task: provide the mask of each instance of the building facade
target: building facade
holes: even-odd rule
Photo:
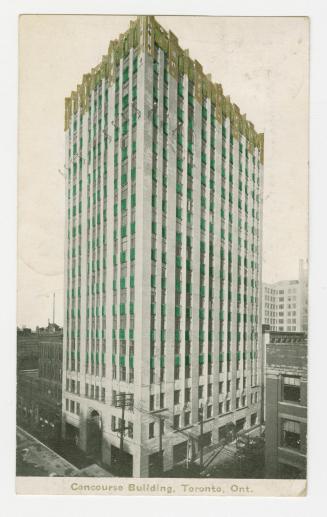
[[[266,448],[265,462],[266,478],[306,478],[307,421],[307,343],[305,335],[273,332],[267,345],[266,350]]]
[[[278,282],[274,284],[263,284],[262,303],[262,322],[270,326],[271,330],[285,332],[307,332],[308,328],[308,269],[304,265],[304,261],[300,259],[299,268],[299,279]]]
[[[261,225],[263,173],[263,135],[256,133],[253,126],[223,92],[179,44],[175,34],[164,30],[153,17],[143,16],[132,22],[128,31],[110,44],[108,53],[66,100],[65,117],[66,158],[65,305],[63,385],[63,433],[75,437],[81,448],[111,466],[123,462],[129,475],[144,477],[168,470],[204,445],[218,442],[231,423],[239,430],[255,424],[260,411],[261,267]],[[122,421],[122,405],[127,405]]]
[[[36,356],[36,369],[20,370],[17,376],[17,423],[45,439],[49,440],[53,442],[59,440],[61,430],[62,408],[62,403],[63,329],[55,325],[51,324],[46,329],[39,329],[35,332],[28,333],[30,340],[36,347],[32,349],[33,357]],[[18,347],[22,345],[18,343]]]

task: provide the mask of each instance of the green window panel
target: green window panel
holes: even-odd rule
[[[152,234],[156,234],[157,232],[157,223],[153,222],[152,223],[151,227],[152,229]]]
[[[178,367],[179,367],[181,363],[180,357],[181,356],[177,355],[175,357],[175,366]]]
[[[114,141],[117,142],[119,137],[119,129],[117,126],[114,131]]]
[[[167,278],[163,277],[161,279],[161,288],[164,289],[166,288],[166,279]]]
[[[184,114],[182,109],[181,108],[177,108],[177,118],[179,122],[183,122],[184,118]]]
[[[204,330],[200,330],[199,333],[199,341],[202,342],[203,342],[205,338],[205,334]]]
[[[125,135],[127,134],[128,130],[128,121],[125,121],[122,125],[122,134]],[[116,130],[118,130],[118,128],[115,128],[115,137],[116,135]]]
[[[131,180],[134,181],[135,181],[136,177],[136,169],[134,166],[131,170]]]
[[[200,296],[203,297],[205,296],[205,286],[201,286],[200,289]]]
[[[122,161],[126,160],[128,156],[128,148],[126,147],[122,149]]]
[[[201,196],[201,206],[202,208],[206,208],[206,198],[203,196]]]
[[[125,303],[124,305],[124,303],[120,303],[120,315],[126,315]]]
[[[126,199],[122,199],[121,202],[121,209],[122,211],[126,211],[127,209],[127,199],[125,198]]]
[[[151,275],[151,287],[155,288],[156,286],[156,277],[155,275]]]
[[[130,259],[131,261],[135,260],[135,248],[131,248],[130,253]]]
[[[164,108],[167,109],[168,109],[168,97],[166,96],[164,96]]]
[[[178,95],[182,97],[183,97],[183,84],[179,82],[178,85]]]
[[[137,124],[137,114],[135,113],[133,113],[132,118],[132,127],[135,127]]]
[[[121,251],[120,256],[120,261],[121,263],[125,263],[126,261],[126,251]]]
[[[184,170],[183,169],[183,160],[181,159],[177,159],[177,169],[180,171]]]
[[[162,356],[160,358],[160,367],[163,368],[164,368],[165,364],[165,358],[166,357]]]
[[[182,208],[178,207],[176,207],[176,218],[180,220],[182,220]]]
[[[135,100],[137,97],[137,85],[134,85],[132,89],[132,100]]]
[[[126,277],[122,277],[120,280],[120,287],[121,289],[125,289],[126,287]]]
[[[166,315],[166,306],[165,304],[161,304],[161,315],[164,316]]]
[[[180,194],[182,194],[182,189],[183,187],[181,183],[176,183],[176,192]]]
[[[120,355],[119,358],[119,362],[120,366],[125,366],[126,361],[126,357],[124,355]]]
[[[187,172],[188,176],[193,177],[193,171],[192,166],[193,165],[189,164],[187,166]]]
[[[132,340],[134,339],[134,329],[129,329],[129,339]]]
[[[132,356],[129,356],[129,366],[130,368],[134,368],[134,356],[130,355]]]
[[[134,303],[130,302],[130,315],[134,315]]]
[[[153,194],[152,197],[152,207],[155,208],[156,208],[157,204],[157,198],[156,194]]]
[[[161,335],[161,342],[165,342],[165,336],[166,338],[165,330],[161,330],[160,337]]]
[[[122,106],[124,110],[128,105],[129,98],[127,93],[126,96],[125,94],[122,100]]]
[[[186,291],[188,294],[192,294],[192,284],[190,283],[186,283]]]
[[[155,249],[151,249],[151,260],[156,261],[157,259],[157,250]]]
[[[180,306],[176,306],[175,309],[175,316],[177,317],[181,317],[181,308]]]
[[[121,229],[121,237],[123,238],[127,236],[127,229],[126,225],[124,226],[122,226]]]
[[[203,275],[205,274],[205,264],[201,263],[200,266],[200,274]]]
[[[201,230],[205,231],[206,227],[206,223],[204,219],[202,217],[200,221],[200,226]]]
[[[221,310],[219,314],[220,318],[220,321],[224,321],[224,312],[222,311]]]
[[[205,312],[203,308],[200,308],[199,311],[199,317],[201,320],[205,319]]]
[[[207,162],[206,154],[202,152],[201,155],[201,162],[204,164],[208,163]]]
[[[121,178],[121,186],[123,187],[127,185],[127,174],[123,174]]]
[[[153,369],[155,368],[155,359],[152,355],[150,358],[150,368]]]
[[[191,311],[192,313],[191,307],[186,307],[186,319],[190,319],[191,317]]]
[[[177,328],[175,331],[175,342],[180,342],[180,332]]]
[[[203,365],[205,361],[204,356],[204,354],[199,354],[199,364]]]
[[[166,252],[162,252],[161,259],[163,264],[166,264],[167,260],[167,256]]]
[[[180,232],[176,232],[176,243],[178,244],[182,244],[182,233]]]
[[[125,340],[125,329],[120,329],[119,332],[119,336],[120,340]]]
[[[163,131],[165,135],[168,135],[168,126],[167,122],[164,122],[163,125]]]
[[[180,269],[182,266],[182,258],[180,256],[176,256],[176,267]]]
[[[187,222],[188,224],[192,224],[192,220],[193,220],[192,214],[191,212],[187,212]]]
[[[202,107],[202,116],[206,121],[207,117],[207,109],[204,107]]]
[[[133,288],[135,287],[135,278],[136,277],[132,276],[130,278],[130,287]]]
[[[201,174],[201,185],[206,186],[206,176],[205,174]]]
[[[177,280],[176,280],[175,284],[175,288],[177,293],[181,293],[181,281]]]
[[[132,144],[132,152],[133,154],[136,153],[137,145],[136,141],[133,141]]]
[[[163,226],[162,229],[162,238],[166,239],[167,233],[167,231],[165,226]]]

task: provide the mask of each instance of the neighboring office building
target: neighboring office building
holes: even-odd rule
[[[266,478],[306,478],[307,419],[307,339],[305,334],[271,332],[269,342],[266,346],[266,463]]]
[[[272,284],[263,284],[262,307],[262,323],[270,326],[271,330],[286,332],[307,332],[308,328],[308,269],[304,265],[304,261],[300,259],[299,268],[299,280],[288,280],[279,282]]]
[[[24,427],[37,431],[44,435],[48,438],[55,439],[59,438],[60,434],[62,410],[61,406],[62,400],[62,364],[63,332],[61,327],[50,324],[46,329],[37,329],[37,331],[31,334],[34,338],[34,344],[37,343],[36,349],[38,369],[29,370],[22,370],[18,372],[17,379],[17,422]]]
[[[197,450],[202,414],[204,431],[203,444],[219,441],[233,422],[237,431],[256,424],[260,413],[261,267],[261,243],[263,167],[263,138],[223,93],[221,86],[213,83],[200,64],[181,49],[174,34],[168,33],[151,17],[142,16],[130,24],[130,29],[109,45],[109,51],[66,101],[65,122],[66,147],[65,310],[63,394],[63,433],[79,440],[80,447],[111,466],[121,461],[119,432],[122,410],[117,405],[122,393],[130,394],[134,409],[127,408],[125,414],[124,464],[129,475],[144,477],[171,468],[186,457],[189,443]],[[163,463],[160,449],[160,434],[162,439]]]

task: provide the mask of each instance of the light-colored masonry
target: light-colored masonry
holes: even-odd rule
[[[213,84],[200,65],[179,47],[177,38],[170,32],[166,33],[153,17],[144,16],[131,23],[129,30],[111,44],[100,65],[83,77],[83,82],[66,102],[65,121],[66,157],[65,300],[63,399],[63,433],[77,441],[81,447],[111,466],[119,457],[121,408],[115,406],[121,393],[132,394],[133,407],[125,410],[124,464],[134,475],[143,477],[154,474],[160,447],[163,451],[163,469],[168,470],[188,455],[196,455],[199,447],[200,420],[203,416],[203,444],[217,443],[226,432],[226,424],[233,422],[238,430],[258,423],[260,412],[261,243],[263,166],[263,138],[223,93],[220,85]]]

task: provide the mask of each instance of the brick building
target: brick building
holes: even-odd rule
[[[266,347],[266,478],[306,478],[307,419],[307,343],[305,335],[297,333],[293,336],[289,333],[273,332]]]

